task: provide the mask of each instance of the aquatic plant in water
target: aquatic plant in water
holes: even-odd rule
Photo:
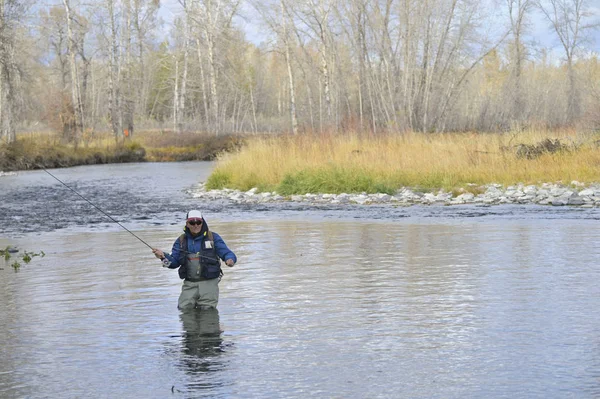
[[[25,251],[21,257],[22,261],[26,264],[30,263],[34,257],[41,256],[39,257],[44,257],[45,255],[44,251],[37,252]],[[0,249],[0,256],[3,256],[7,263],[11,258],[13,253],[17,253],[18,250],[9,246],[4,249]],[[19,261],[15,260],[10,266],[16,271],[20,270],[21,265]]]

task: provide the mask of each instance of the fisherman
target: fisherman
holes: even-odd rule
[[[190,210],[186,216],[186,224],[183,234],[175,240],[170,254],[166,253],[159,249],[151,248],[155,256],[163,261],[163,266],[172,269],[178,268],[180,278],[184,280],[178,302],[178,308],[182,310],[197,308],[203,309],[216,308],[218,303],[219,295],[218,284],[222,276],[221,261],[222,259],[228,267],[233,267],[237,261],[237,257],[227,246],[223,239],[217,233],[210,231],[206,222],[201,212],[197,210]]]

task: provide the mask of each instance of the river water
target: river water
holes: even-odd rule
[[[0,397],[13,398],[177,398],[401,398],[591,398],[600,396],[600,267],[599,210],[592,209],[515,206],[477,207],[308,206],[303,204],[233,205],[223,201],[202,204],[184,192],[208,176],[212,163],[192,163],[101,165],[49,171],[125,226],[144,241],[167,250],[180,232],[186,209],[201,208],[211,228],[221,234],[240,260],[234,268],[225,270],[218,312],[205,311],[182,315],[175,307],[181,284],[175,271],[162,268],[147,246],[41,170],[0,177],[0,247],[18,246],[21,250],[46,253],[16,270],[0,259]]]

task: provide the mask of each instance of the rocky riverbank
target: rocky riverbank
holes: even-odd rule
[[[471,204],[488,205],[511,204],[531,204],[559,206],[596,207],[600,206],[600,184],[587,185],[574,181],[569,185],[545,183],[539,186],[519,184],[505,188],[498,184],[491,184],[478,189],[483,192],[477,195],[469,192],[462,193],[456,196],[449,192],[427,193],[419,192],[409,188],[402,188],[393,195],[380,193],[376,194],[311,194],[282,196],[274,192],[260,192],[255,188],[245,192],[230,189],[216,190],[206,190],[204,182],[189,190],[188,194],[196,198],[210,200],[227,200],[233,203],[251,204],[290,201],[311,204],[358,204],[362,205],[377,204],[387,204],[400,206],[421,205],[448,205]]]
[[[505,188],[498,184],[491,184],[478,188],[481,194],[466,192],[455,196],[451,193],[442,191],[435,193],[421,192],[408,188],[402,188],[392,195],[382,193],[372,194],[363,193],[359,194],[315,194],[309,193],[302,195],[283,196],[273,192],[259,192],[256,187],[245,192],[231,189],[213,190],[207,190],[204,183],[201,183],[186,192],[195,198],[210,200],[224,200],[240,204],[250,204],[280,202],[289,201],[310,204],[357,204],[361,205],[378,204],[387,204],[400,206],[421,205],[449,205],[472,204],[494,205],[505,204],[532,204],[558,206],[600,207],[600,183],[589,185],[574,181],[568,185],[545,183],[540,186],[519,184]],[[0,171],[0,177],[16,175],[16,172],[6,172]]]

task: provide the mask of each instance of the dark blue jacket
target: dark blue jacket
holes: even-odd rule
[[[200,252],[202,242],[206,237],[208,233],[208,227],[205,220],[199,233],[196,237],[192,236],[187,227],[184,230],[187,242],[187,252]],[[237,257],[227,246],[223,239],[217,233],[212,232],[214,242],[214,246],[217,254],[224,262],[229,259],[233,259],[234,263],[237,263]],[[165,256],[170,263],[169,268],[174,269],[181,266],[186,254],[181,253],[180,241],[178,237],[174,243],[172,249],[171,254],[165,253]]]

